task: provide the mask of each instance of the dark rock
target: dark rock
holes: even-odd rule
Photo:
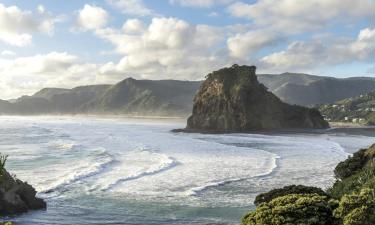
[[[29,210],[45,209],[46,205],[45,201],[41,199],[36,197],[36,192],[34,188],[30,185],[20,180],[12,177],[4,168],[1,175],[0,184],[0,215],[10,215],[14,214],[27,212]]]
[[[324,120],[318,110],[284,103],[267,89],[264,85],[259,83],[255,74],[256,66],[243,66],[233,65],[232,67],[219,70],[207,75],[207,79],[204,81],[194,99],[193,114],[188,120],[186,130],[218,132],[243,132],[264,130],[287,129],[295,129],[306,128],[321,129],[329,127],[328,123]]]
[[[255,199],[254,203],[257,207],[260,203],[269,202],[274,199],[279,197],[284,196],[291,194],[317,194],[321,196],[325,196],[329,197],[322,189],[315,187],[306,186],[302,185],[290,185],[282,188],[274,189],[266,193],[259,194]]]

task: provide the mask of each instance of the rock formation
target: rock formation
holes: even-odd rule
[[[36,197],[36,192],[34,188],[30,185],[22,181],[11,176],[5,169],[1,168],[0,175],[0,214],[1,216],[14,214],[26,212],[29,210],[46,209],[46,203],[41,199]]]
[[[232,67],[219,70],[208,75],[194,99],[193,114],[188,120],[186,131],[192,131],[215,132],[243,132],[263,130],[285,129],[308,128],[329,128],[328,124],[323,118],[318,110],[284,103],[267,89],[264,85],[259,83],[255,74],[256,66],[243,66],[233,65]]]

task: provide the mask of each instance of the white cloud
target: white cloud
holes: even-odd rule
[[[375,1],[363,0],[358,0],[354,2],[351,0],[311,0],[302,2],[299,0],[280,0],[276,1],[272,0],[259,0],[252,4],[248,4],[243,2],[237,2],[229,6],[228,10],[231,15],[249,19],[259,26],[263,26],[287,33],[295,33],[318,29],[325,28],[331,24],[340,23],[347,23],[361,19],[375,20],[374,12],[375,8]]]
[[[183,6],[194,7],[210,7],[216,4],[230,4],[228,3],[235,1],[233,0],[169,0],[170,4],[179,4]]]
[[[129,19],[124,23],[122,28],[125,33],[132,34],[137,33],[141,33],[145,31],[145,25],[142,20],[136,19]]]
[[[38,32],[46,33],[47,34],[52,35],[55,23],[61,21],[61,18],[57,17],[53,17],[50,13],[44,11],[39,13],[39,15],[35,15],[30,11],[26,11],[22,10],[16,6],[11,6],[7,7],[0,3],[0,41],[1,41],[7,44],[21,47],[30,44],[32,41],[32,34]]]
[[[287,49],[279,52],[276,52],[264,57],[260,61],[263,67],[274,71],[297,70],[312,69],[323,66],[329,66],[353,62],[355,61],[366,62],[372,62],[375,57],[375,29],[366,28],[360,31],[357,37],[353,39],[323,38],[322,37],[317,40],[313,39],[309,41],[296,41],[290,44]]]
[[[156,13],[151,9],[146,6],[142,0],[107,0],[112,6],[118,9],[123,13],[128,15],[139,16],[145,16],[156,15]]]
[[[116,47],[116,51],[124,57],[117,63],[110,62],[101,68],[101,73],[106,74],[131,74],[136,77],[158,79],[156,78],[193,79],[202,78],[207,73],[218,66],[227,63],[225,53],[225,47],[226,33],[221,29],[205,25],[194,25],[190,24],[185,21],[174,18],[154,18],[148,26],[143,25],[134,27],[142,27],[142,29],[135,29],[139,32],[128,33],[129,24],[133,23],[138,24],[138,22],[132,21],[125,22],[125,31],[109,28],[97,30],[96,35],[110,42]]]
[[[0,54],[0,55],[5,56],[14,56],[17,54],[15,52],[8,50],[3,50]]]
[[[210,13],[206,15],[209,17],[218,17],[220,14],[217,12],[210,12]]]
[[[104,80],[105,76],[100,80],[98,77],[99,65],[87,63],[81,63],[78,57],[64,52],[52,52],[47,54],[40,54],[32,56],[14,58],[12,59],[0,58],[0,75],[1,73],[0,85],[2,92],[1,98],[6,99],[18,97],[25,94],[30,95],[44,87],[55,87],[70,88],[75,86],[100,83],[106,82],[108,80]]]
[[[280,40],[278,36],[271,32],[260,30],[252,31],[245,33],[240,33],[233,36],[228,39],[227,43],[230,54],[233,57],[243,59],[250,55],[252,56],[256,54],[260,50],[265,47],[271,46]]]
[[[45,7],[42,5],[38,5],[37,9],[40,14],[41,12],[41,14],[45,13]]]
[[[103,27],[107,24],[109,17],[108,13],[102,8],[94,5],[85,4],[83,8],[79,11],[77,21],[78,26],[79,26],[84,29],[90,30],[91,29],[97,29]]]

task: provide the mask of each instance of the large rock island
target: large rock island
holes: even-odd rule
[[[328,128],[328,124],[321,115],[318,110],[299,106],[286,104],[273,94],[262,84],[258,82],[255,66],[243,66],[233,65],[232,67],[219,70],[207,75],[207,79],[204,81],[194,99],[193,113],[188,120],[186,131],[211,132],[244,132],[264,130],[286,129],[309,128],[319,129]]]

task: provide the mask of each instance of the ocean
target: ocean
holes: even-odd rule
[[[238,224],[245,213],[255,208],[253,202],[256,195],[274,188],[292,184],[314,185],[326,189],[334,182],[333,170],[337,163],[347,158],[350,153],[375,143],[375,137],[359,133],[349,134],[342,130],[319,133],[295,134],[291,133],[277,134],[210,134],[172,133],[172,129],[185,127],[184,121],[180,120],[109,117],[105,118],[93,117],[4,117],[0,118],[0,152],[9,155],[6,169],[18,178],[31,184],[47,202],[48,208],[44,211],[35,211],[9,218],[1,218],[15,221],[17,225],[108,224],[170,225],[175,224]]]

